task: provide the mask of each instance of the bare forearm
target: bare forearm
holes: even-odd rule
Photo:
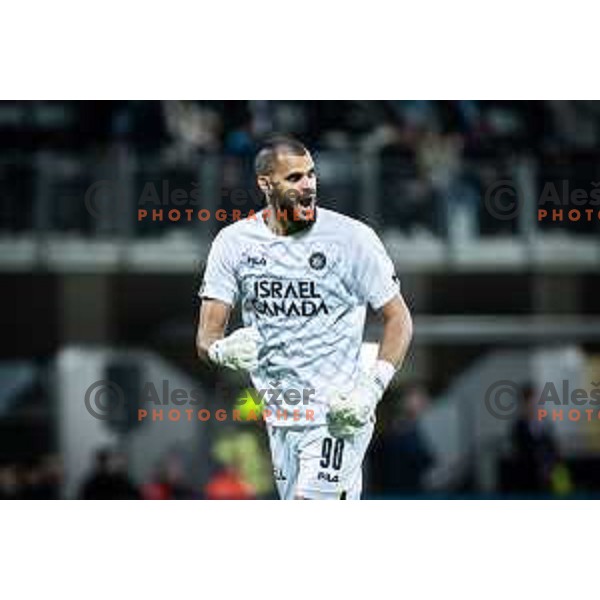
[[[230,307],[224,303],[217,301],[210,300],[203,302],[200,312],[199,324],[196,337],[196,347],[198,356],[201,360],[208,361],[208,350],[214,342],[223,338],[229,318],[230,311]]]
[[[402,366],[412,338],[413,332],[413,322],[409,311],[402,300],[400,304],[391,314],[384,315],[384,326],[383,335],[381,340],[378,358],[391,364],[398,369]]]

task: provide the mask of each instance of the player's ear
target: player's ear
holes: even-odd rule
[[[267,175],[262,175],[257,178],[257,183],[260,189],[265,195],[269,195],[272,190],[272,185],[270,179]]]

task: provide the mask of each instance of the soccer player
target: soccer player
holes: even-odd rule
[[[200,358],[236,370],[248,370],[256,390],[267,390],[265,416],[278,493],[282,499],[359,499],[362,486],[362,464],[373,430],[375,408],[406,353],[412,334],[412,322],[391,261],[377,235],[365,223],[317,206],[317,177],[311,153],[300,142],[288,137],[275,137],[266,142],[255,157],[257,183],[266,198],[266,207],[253,218],[240,220],[220,230],[210,249],[200,296],[202,300],[196,347]],[[382,316],[383,330],[377,358],[367,371],[361,365],[360,356],[367,303]],[[225,337],[231,308],[240,301],[244,326]]]

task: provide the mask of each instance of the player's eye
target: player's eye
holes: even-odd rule
[[[290,175],[285,179],[288,181],[294,183],[300,181],[301,175],[295,173]]]

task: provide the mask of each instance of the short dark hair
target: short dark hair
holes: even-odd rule
[[[284,151],[295,156],[303,156],[309,151],[301,142],[290,136],[284,135],[275,135],[266,139],[261,145],[257,153],[254,164],[255,172],[257,176],[270,174],[274,168],[278,153]]]

